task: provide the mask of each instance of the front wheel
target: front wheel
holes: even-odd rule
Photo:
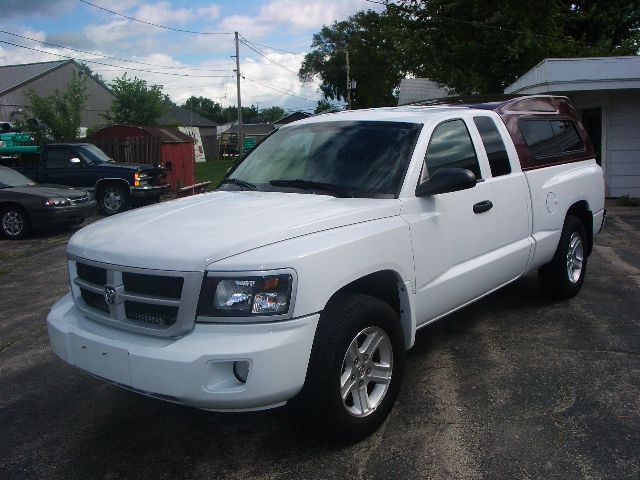
[[[9,206],[0,210],[0,236],[9,239],[20,239],[25,237],[29,232],[31,228],[29,218],[24,209],[18,206]]]
[[[347,294],[331,301],[322,314],[317,329],[305,384],[299,404],[319,422],[319,426],[332,436],[348,442],[359,441],[374,432],[384,421],[395,402],[402,380],[404,368],[404,340],[397,313],[386,303],[372,296],[359,294]]]
[[[558,247],[552,260],[540,268],[538,274],[540,284],[543,291],[548,297],[559,299],[568,299],[574,297],[580,290],[586,276],[587,262],[587,236],[582,222],[576,217],[570,215],[566,217]]]
[[[107,185],[101,189],[98,198],[101,210],[106,215],[113,215],[127,210],[129,205],[129,199],[128,195],[120,185]]]

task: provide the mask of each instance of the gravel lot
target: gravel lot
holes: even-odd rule
[[[45,321],[49,307],[68,290],[64,247],[72,231],[48,232],[24,241],[0,241],[0,478],[238,478],[506,478],[640,478],[640,208],[609,207],[606,231],[598,237],[584,287],[577,299],[558,304],[542,298],[534,274],[419,332],[415,347],[409,352],[406,379],[397,405],[381,430],[364,442],[345,448],[317,438],[306,426],[292,420],[285,409],[249,414],[217,414],[178,406],[151,399],[108,385],[64,364],[49,349]]]

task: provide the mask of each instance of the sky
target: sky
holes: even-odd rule
[[[236,105],[235,48],[233,32],[238,31],[245,43],[240,44],[240,70],[244,78],[241,85],[242,105],[257,105],[261,109],[277,105],[289,110],[312,110],[321,96],[317,83],[302,84],[296,76],[305,53],[309,51],[313,35],[326,25],[343,20],[359,10],[368,9],[380,10],[382,6],[362,0],[202,0],[85,0],[0,0],[0,65],[20,64],[74,58],[85,62],[108,82],[126,72],[129,77],[137,76],[151,84],[158,84],[180,106],[191,95],[208,97],[225,106]],[[122,15],[146,22],[172,28],[162,28],[126,18]],[[175,30],[186,30],[199,33],[188,33]]]

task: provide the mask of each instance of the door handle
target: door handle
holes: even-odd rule
[[[484,200],[473,205],[473,212],[477,214],[485,212],[489,210],[493,207],[493,203],[489,200]]]

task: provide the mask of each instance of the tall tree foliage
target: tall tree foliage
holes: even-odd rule
[[[76,141],[78,134],[78,130],[81,124],[81,115],[87,99],[87,87],[85,78],[79,78],[75,76],[69,83],[66,90],[61,92],[57,90],[51,95],[45,96],[40,96],[31,89],[25,94],[31,103],[29,108],[33,117],[39,121],[33,132],[39,145],[50,140],[62,142]]]
[[[396,101],[394,93],[401,77],[400,62],[397,47],[398,30],[396,18],[370,11],[360,11],[344,21],[335,22],[330,26],[324,26],[319,33],[314,34],[310,52],[306,54],[299,71],[299,78],[305,82],[310,82],[316,78],[320,78],[320,88],[326,99],[347,101],[346,53],[348,49],[350,61],[350,78],[355,81],[356,85],[351,94],[353,108],[393,105]]]
[[[155,125],[158,118],[167,112],[169,108],[168,97],[164,94],[160,85],[147,85],[146,81],[135,77],[131,80],[125,72],[122,77],[114,79],[110,85],[111,90],[115,97],[110,113],[104,116],[108,122],[141,125]]]
[[[429,77],[461,94],[480,93],[500,93],[508,85],[545,58],[555,57],[628,55],[637,53],[639,48],[640,0],[610,0],[598,2],[590,0],[532,0],[525,2],[518,0],[402,0],[397,4],[389,4],[387,13],[398,18],[404,32],[403,68],[415,75]]]
[[[208,119],[220,124],[237,121],[237,106],[230,106],[223,108],[222,105],[208,98],[200,96],[191,96],[181,107],[190,110]],[[254,104],[249,107],[242,107],[243,123],[264,123],[273,122],[283,117],[285,113],[284,109],[278,106],[274,106],[258,111]]]

